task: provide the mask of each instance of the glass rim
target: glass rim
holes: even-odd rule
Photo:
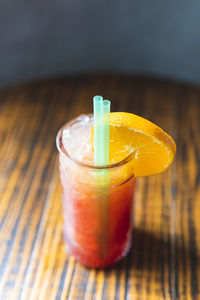
[[[79,121],[84,117],[89,117],[90,119],[93,118],[93,114],[84,114],[86,115],[81,115],[65,123],[58,132],[56,138],[56,145],[59,152],[65,156],[78,165],[80,165],[80,166],[96,170],[102,170],[115,168],[126,164],[127,163],[131,161],[135,152],[136,151],[133,151],[123,159],[122,160],[112,164],[97,166],[93,164],[81,162],[81,161],[75,158],[71,155],[69,153],[64,147],[62,140],[62,134],[67,125],[68,128],[74,124]],[[134,173],[133,176],[134,178]]]

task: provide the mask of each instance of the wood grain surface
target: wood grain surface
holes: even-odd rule
[[[0,233],[0,300],[70,299],[99,300],[129,299],[138,300],[186,299],[191,300],[200,299],[200,131],[200,88],[168,80],[164,80],[114,75],[93,75],[37,82],[6,89],[0,91]],[[177,144],[177,153],[175,161],[169,170],[162,175],[138,179],[133,215],[134,219],[133,246],[127,257],[116,265],[105,270],[87,269],[66,254],[62,233],[61,187],[59,179],[55,141],[57,131],[65,122],[79,114],[92,112],[92,97],[100,93],[104,98],[112,100],[112,111],[126,111],[138,114],[149,119],[171,134]]]

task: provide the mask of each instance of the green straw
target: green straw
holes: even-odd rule
[[[94,114],[94,164],[97,166],[109,165],[109,121],[110,105],[110,101],[108,100],[103,100],[103,96],[96,96],[93,98]]]
[[[104,159],[104,165],[108,165],[109,163],[109,123],[110,105],[110,101],[108,100],[104,100],[103,103],[103,109],[104,123],[103,132],[103,136],[104,152],[103,151],[104,156],[103,161]]]
[[[94,108],[94,162],[96,166],[104,166],[109,164],[109,122],[110,104],[110,100],[105,100],[100,96],[96,96],[93,98]],[[103,184],[104,188],[99,190],[97,194],[97,199],[102,201],[98,201],[99,205],[99,214],[98,216],[99,220],[97,228],[96,235],[97,239],[101,246],[101,252],[106,258],[107,254],[108,235],[109,221],[109,187],[110,177],[109,170],[107,169],[105,170],[98,170],[97,177],[97,186],[101,186]]]
[[[96,166],[100,166],[102,163],[103,143],[102,145],[103,135],[103,112],[102,108],[103,98],[102,96],[95,96],[93,99],[94,118],[94,163]]]

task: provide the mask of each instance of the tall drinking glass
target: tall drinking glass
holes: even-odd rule
[[[57,138],[57,147],[59,151],[59,158],[60,176],[63,188],[63,195],[62,200],[64,220],[64,236],[67,246],[68,253],[74,256],[78,261],[87,266],[92,267],[104,267],[113,264],[121,258],[126,255],[131,245],[132,211],[133,200],[135,185],[135,178],[132,172],[131,161],[132,155],[117,163],[100,167],[94,166],[94,164],[85,160],[77,159],[72,152],[68,151],[66,145],[64,147],[63,138],[64,131],[72,134],[68,140],[69,148],[74,139],[81,141],[84,136],[79,129],[88,124],[93,122],[93,116],[80,116],[80,117],[71,121],[63,126],[58,133]]]

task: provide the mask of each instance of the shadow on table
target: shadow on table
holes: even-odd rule
[[[181,283],[181,290],[187,289],[187,285],[190,286],[191,294],[194,294],[198,292],[198,284],[199,280],[198,275],[200,271],[199,268],[199,259],[195,243],[189,243],[186,246],[183,237],[179,236],[164,235],[162,232],[150,232],[136,228],[133,232],[132,243],[132,247],[128,255],[114,266],[109,268],[105,271],[107,276],[113,270],[119,272],[124,269],[127,277],[128,278],[131,271],[135,276],[140,277],[140,279],[146,277],[147,280],[155,280],[160,286],[164,286],[164,282],[167,283],[169,290],[173,289],[176,297],[179,295],[179,286]],[[180,278],[182,282],[180,283]]]

